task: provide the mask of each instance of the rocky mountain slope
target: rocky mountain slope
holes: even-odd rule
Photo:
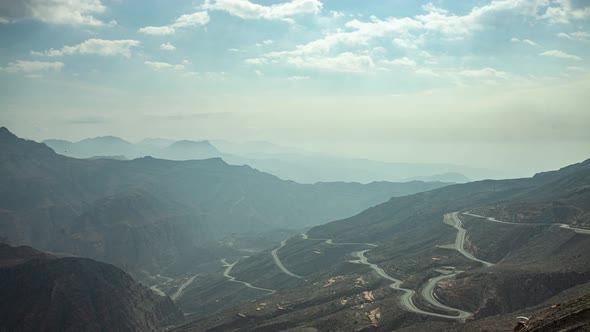
[[[313,185],[302,185],[257,171],[247,166],[230,166],[220,159],[211,159],[195,161],[170,161],[146,157],[129,161],[105,159],[90,160],[74,159],[57,154],[45,145],[17,138],[5,128],[0,129],[0,238],[11,243],[32,245],[44,250],[85,256],[116,264],[129,271],[146,270],[152,274],[204,258],[199,253],[201,246],[235,232],[262,231],[285,228],[295,229],[315,225],[357,213],[368,207],[383,202],[391,197],[442,187],[445,183],[426,183],[422,182],[394,183],[379,182],[363,185],[356,183],[320,183]],[[218,259],[214,256],[206,259]]]
[[[272,271],[273,256],[270,251],[239,259],[232,269],[232,276],[258,287],[274,289],[277,293],[257,294],[254,301],[206,317],[194,316],[195,320],[177,328],[178,331],[211,331],[232,329],[242,331],[343,331],[381,330],[436,331],[446,330],[473,331],[475,324],[493,316],[513,317],[511,313],[534,313],[536,307],[556,298],[567,302],[586,294],[590,283],[590,262],[585,254],[590,250],[590,231],[566,218],[553,219],[559,223],[521,223],[473,215],[478,211],[483,214],[489,206],[496,206],[511,200],[535,200],[540,196],[552,204],[564,200],[583,215],[589,211],[584,189],[588,184],[589,161],[579,165],[532,178],[496,181],[483,181],[446,187],[413,195],[395,198],[352,217],[312,228],[307,234],[291,237],[274,251],[285,269],[298,277],[290,276],[276,264]]]
[[[14,247],[0,243],[0,330],[5,331],[160,331],[164,328],[182,321],[183,315],[168,297],[157,295],[146,287],[136,282],[127,274],[114,266],[83,258],[58,258],[35,250],[29,247]]]

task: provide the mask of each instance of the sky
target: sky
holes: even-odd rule
[[[427,1],[405,0],[199,0],[0,0],[0,124],[22,137],[38,140],[53,138],[73,140],[110,134],[135,142],[147,137],[182,139],[224,139],[236,141],[261,140],[343,156],[402,162],[443,162],[510,171],[512,176],[523,176],[590,158],[590,2],[583,0],[441,0]]]

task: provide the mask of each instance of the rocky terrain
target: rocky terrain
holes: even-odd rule
[[[245,166],[230,166],[219,158],[193,161],[173,161],[156,159],[149,157],[132,160],[97,159],[91,160],[70,158],[57,154],[45,145],[18,138],[4,128],[0,129],[0,235],[5,242],[30,245],[52,252],[80,255],[116,264],[128,271],[145,275],[168,274],[183,270],[187,266],[223,258],[225,251],[217,252],[218,247],[215,242],[233,233],[246,232],[264,232],[281,229],[296,229],[315,225],[347,216],[396,196],[438,188],[447,184],[422,182],[396,183],[381,182],[364,185],[356,183],[320,183],[313,185],[303,185],[281,179]],[[180,142],[175,148],[191,148],[193,144]],[[109,139],[115,147],[127,144],[115,139]],[[115,148],[108,153],[118,153]]]
[[[530,316],[551,301],[573,301],[586,293],[590,282],[590,266],[585,253],[590,250],[590,234],[584,229],[571,228],[578,224],[525,223],[503,222],[469,215],[511,200],[533,199],[540,192],[556,188],[546,199],[551,202],[567,199],[577,210],[586,211],[587,206],[582,188],[588,185],[589,161],[576,166],[527,179],[484,181],[452,186],[390,200],[350,218],[315,227],[306,233],[293,236],[270,251],[265,251],[239,260],[232,270],[234,278],[277,291],[273,293],[251,295],[252,302],[229,309],[221,309],[209,316],[195,315],[194,320],[176,328],[180,331],[220,331],[224,330],[255,331],[348,331],[379,330],[438,331],[445,330],[470,331],[493,317],[503,317],[509,330],[514,326],[516,314]],[[367,265],[354,258],[360,251],[366,256]],[[273,252],[277,255],[284,269],[276,262],[272,268]],[[457,219],[446,218],[454,212]],[[209,289],[217,287],[210,283]]]
[[[127,274],[114,266],[83,258],[58,258],[35,250],[29,247],[14,247],[0,243],[0,330],[5,331],[160,331],[170,325],[177,324],[183,320],[183,314],[168,297],[157,295],[146,287],[136,282]]]

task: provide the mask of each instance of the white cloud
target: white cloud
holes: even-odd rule
[[[292,76],[286,79],[292,81],[296,81],[307,80],[311,78],[308,76]]]
[[[415,73],[420,75],[427,76],[436,77],[440,77],[440,74],[437,73],[432,70],[433,69],[427,68],[420,68],[415,71]]]
[[[580,3],[583,1],[569,0],[553,0],[553,4],[558,6],[552,6],[547,8],[546,12],[542,17],[554,24],[567,24],[574,20],[581,20],[590,18],[590,7],[588,3],[584,4]]]
[[[239,53],[244,52],[246,51],[236,48],[229,48],[228,51],[230,52]]]
[[[224,11],[233,16],[239,17],[243,19],[253,19],[282,20],[292,22],[291,16],[307,14],[318,14],[321,10],[323,6],[322,2],[318,0],[293,0],[289,2],[275,4],[268,6],[253,3],[248,0],[206,0],[201,8],[208,10],[215,10]]]
[[[400,66],[405,66],[412,67],[416,66],[416,62],[413,60],[407,57],[403,57],[398,59],[390,60],[383,60],[378,63],[385,65]]]
[[[582,72],[586,72],[587,70],[586,68],[577,66],[570,66],[566,68],[568,69],[567,70],[571,71]]]
[[[158,62],[146,61],[143,63],[152,69],[157,71],[166,70],[184,70],[185,66],[181,64],[172,64],[164,62]]]
[[[508,14],[529,17],[536,17],[542,8],[546,7],[549,3],[549,0],[495,0],[483,6],[479,7],[475,7],[467,14],[462,16],[458,15],[449,14],[448,11],[437,7],[430,3],[422,7],[428,14],[415,16],[417,20],[423,23],[425,30],[441,33],[447,35],[467,35],[476,30],[482,29],[488,22],[495,22],[495,15],[504,15]]]
[[[176,31],[175,29],[169,26],[162,26],[158,27],[152,26],[146,26],[148,27],[143,27],[138,30],[138,32],[145,34],[152,35],[170,35],[175,33]]]
[[[265,45],[269,45],[273,43],[275,41],[271,40],[265,40],[260,43],[256,43],[255,46],[260,47]]]
[[[105,13],[106,8],[100,0],[4,0],[0,2],[0,22],[7,23],[30,19],[46,23],[77,26],[98,26],[113,25],[117,22],[106,23],[92,15]]]
[[[573,40],[586,40],[590,39],[590,32],[584,31],[576,31],[578,32],[566,33],[558,33],[558,37]]]
[[[331,17],[336,19],[339,18],[343,17],[346,15],[342,12],[338,11],[330,10],[329,13]]]
[[[521,42],[527,44],[531,46],[538,46],[538,44],[533,41],[529,39],[523,39],[521,40],[517,38],[513,37],[510,41],[514,43],[519,43]]]
[[[53,62],[31,61],[27,61],[17,60],[19,61],[9,63],[6,67],[0,69],[3,71],[15,73],[19,72],[23,73],[28,74],[41,71],[50,71],[48,70],[60,71],[64,67],[64,63],[60,62]]]
[[[176,50],[176,47],[170,43],[164,43],[160,45],[160,49],[168,51],[172,51]]]
[[[487,67],[482,69],[476,70],[462,70],[456,73],[460,76],[469,78],[488,79],[495,78],[506,79],[511,78],[509,74],[505,72],[496,70],[492,68]]]
[[[569,54],[559,50],[551,50],[540,53],[539,55],[544,56],[559,58],[563,59],[576,60],[578,61],[581,60],[581,57],[575,55]]]
[[[255,74],[258,76],[264,76],[264,73],[263,72],[259,70],[255,70]]]
[[[161,26],[149,26],[141,28],[137,31],[144,34],[153,35],[169,35],[173,34],[180,28],[184,28],[198,26],[202,26],[208,24],[210,20],[209,14],[205,11],[200,11],[192,14],[188,14],[182,15],[175,20],[175,22],[169,25]]]
[[[173,28],[178,28],[198,26],[206,25],[210,20],[209,16],[207,12],[196,12],[192,14],[181,15],[172,25]]]
[[[32,55],[40,55],[52,57],[77,54],[91,54],[103,56],[113,56],[120,55],[126,57],[131,57],[131,49],[140,45],[140,42],[136,40],[114,40],[90,39],[78,45],[70,46],[65,46],[60,49],[52,49],[41,52],[31,52]]]
[[[402,48],[410,49],[414,49],[418,48],[418,44],[422,44],[424,40],[408,39],[398,38],[394,38],[393,41],[394,44]]]
[[[269,62],[269,60],[265,58],[250,58],[245,60],[244,61],[244,62],[249,64],[258,65],[265,64]]]
[[[301,68],[306,68],[324,70],[353,73],[365,72],[375,67],[374,63],[371,57],[367,55],[360,55],[349,52],[345,52],[334,56],[308,57],[291,57],[287,59],[287,63],[294,65]]]

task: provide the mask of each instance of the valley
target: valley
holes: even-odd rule
[[[126,161],[109,159],[81,160],[61,156],[36,143],[19,139],[5,130],[0,133],[4,171],[1,183],[11,184],[11,191],[2,193],[3,236],[15,244],[32,244],[52,252],[68,252],[65,256],[88,257],[112,263],[131,274],[158,298],[168,299],[184,313],[184,322],[171,327],[171,331],[220,330],[266,331],[307,329],[314,331],[368,330],[403,330],[421,326],[424,331],[462,328],[494,316],[534,307],[563,294],[565,301],[574,300],[579,293],[566,293],[590,283],[590,266],[582,253],[590,247],[585,184],[589,182],[590,161],[523,179],[472,182],[464,184],[420,183],[384,183],[364,185],[343,183],[304,185],[288,182],[246,167],[231,166],[218,159],[181,162],[145,158]],[[24,193],[29,182],[45,189],[28,198]],[[43,183],[27,174],[46,174]],[[41,215],[54,223],[39,224]],[[22,199],[16,200],[10,196],[20,190]],[[556,214],[564,214],[568,217],[557,223]],[[45,233],[33,232],[38,223]],[[62,168],[76,176],[66,178]],[[88,172],[102,179],[94,182]],[[43,166],[34,163],[42,159]]]

